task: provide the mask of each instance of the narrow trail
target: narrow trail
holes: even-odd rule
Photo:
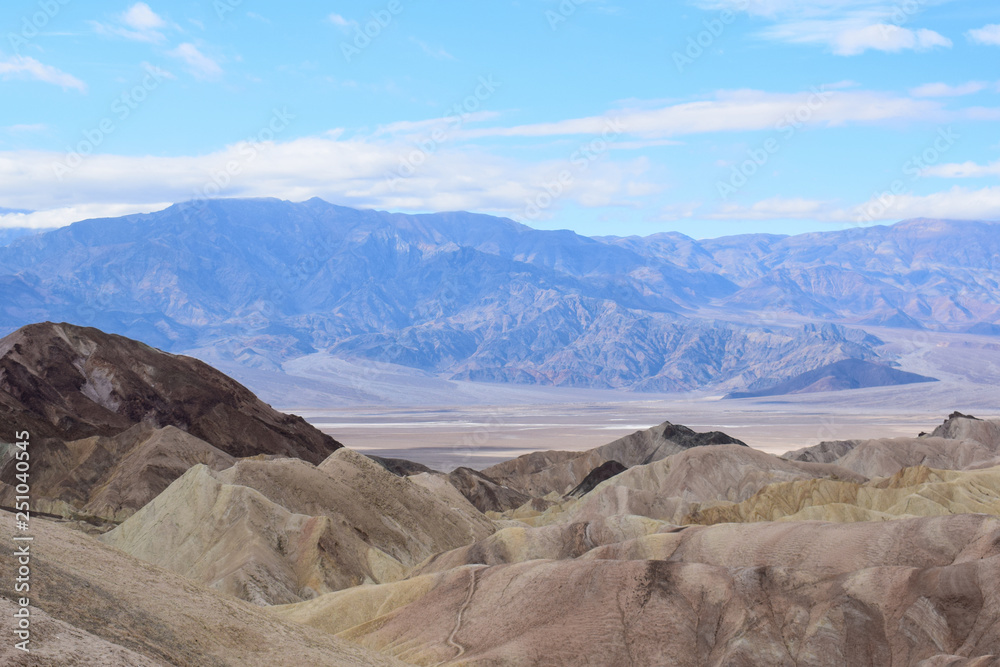
[[[470,604],[474,595],[477,583],[478,567],[470,570],[471,578],[467,596],[458,613],[455,626],[447,639],[447,644],[457,649],[457,653],[451,660],[458,660],[466,651],[465,647],[455,641],[455,638],[462,627],[463,621],[463,616]]]

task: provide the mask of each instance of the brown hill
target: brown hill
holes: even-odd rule
[[[782,458],[799,461],[815,461],[835,464],[868,477],[891,476],[905,468],[922,465],[938,469],[959,470],[1000,465],[1000,422],[981,420],[956,412],[930,434],[914,438],[895,438],[825,442],[815,446],[786,453]]]
[[[54,438],[68,442],[97,435],[113,436],[141,422],[155,427],[174,426],[209,443],[229,455],[239,457],[268,454],[297,457],[317,464],[342,445],[297,417],[275,411],[234,380],[196,359],[169,354],[127,338],[68,324],[43,323],[26,326],[0,340],[0,420],[7,438],[13,429],[30,431],[33,438]]]
[[[482,512],[502,512],[519,507],[531,499],[525,494],[500,484],[483,473],[464,467],[460,467],[447,474],[447,479],[467,499]]]
[[[665,422],[657,426],[634,433],[597,448],[583,452],[546,451],[532,453],[486,468],[482,472],[501,484],[535,497],[541,497],[553,492],[562,495],[577,487],[593,471],[609,461],[617,461],[626,468],[650,463],[697,446],[736,444],[746,446],[741,442],[721,432],[697,433],[686,427]]]
[[[68,516],[80,515],[115,522],[122,521],[162,492],[173,481],[194,465],[203,464],[214,470],[222,470],[233,465],[237,460],[204,441],[174,427],[154,428],[144,424],[138,424],[115,436],[95,436],[65,443],[63,448],[66,455],[59,459],[59,465],[40,467],[38,472],[32,471],[32,491],[35,496],[33,509]],[[0,484],[0,505],[13,506],[15,494],[13,486]]]
[[[576,502],[550,510],[542,518],[542,523],[567,520],[588,521],[608,516],[633,514],[678,523],[696,506],[722,501],[739,502],[750,497],[768,485],[778,482],[836,477],[856,482],[866,481],[863,476],[833,465],[787,461],[766,453],[743,446],[719,445],[710,447],[697,447],[650,464],[636,467],[606,480]]]
[[[14,439],[15,432],[30,432],[34,500],[61,513],[88,513],[119,520],[145,504],[192,465],[201,462],[217,470],[231,465],[235,457],[274,455],[295,457],[317,463],[342,446],[298,417],[277,412],[238,383],[196,359],[164,353],[133,340],[74,325],[45,323],[27,326],[0,340],[0,443]],[[0,460],[0,502],[10,505],[15,462],[3,451]]]

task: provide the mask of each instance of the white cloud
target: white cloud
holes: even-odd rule
[[[139,2],[134,4],[122,14],[116,17],[116,23],[111,24],[94,21],[89,22],[98,34],[123,37],[130,40],[154,43],[160,43],[166,40],[162,30],[168,26],[167,22],[157,14],[145,2]]]
[[[34,124],[17,124],[0,128],[4,132],[12,134],[17,134],[41,132],[45,131],[49,129],[46,124],[38,123]]]
[[[166,22],[159,16],[144,2],[138,2],[129,8],[122,16],[122,21],[127,25],[136,30],[144,31],[158,29],[162,28],[166,26]]]
[[[978,29],[974,29],[967,32],[966,35],[970,40],[976,43],[986,45],[1000,46],[1000,24],[991,24]]]
[[[825,219],[832,203],[820,200],[813,200],[801,198],[795,198],[773,197],[747,206],[739,204],[724,204],[714,212],[701,216],[710,219],[764,220],[785,219]]]
[[[809,2],[794,0],[694,0],[703,9],[743,12],[772,21],[772,25],[760,31],[759,35],[767,39],[789,43],[825,45],[836,55],[853,56],[872,50],[894,53],[906,50],[926,50],[936,47],[951,47],[952,41],[939,33],[925,28],[907,27],[921,10],[931,5],[942,4],[951,0],[922,0],[911,3],[889,2],[882,0],[813,0]]]
[[[929,167],[922,172],[924,176],[934,176],[944,178],[970,178],[996,176],[1000,176],[1000,161],[997,161],[984,165],[972,162],[939,164]]]
[[[358,25],[356,21],[348,19],[339,14],[331,13],[327,18],[327,20],[345,32],[350,32],[354,27]]]
[[[169,55],[178,59],[186,63],[190,72],[197,78],[204,80],[215,79],[221,76],[223,73],[221,66],[213,59],[205,55],[192,43],[183,43],[174,49],[168,52]]]
[[[946,112],[938,101],[913,99],[875,91],[852,91],[819,88],[815,91],[800,93],[773,93],[754,90],[718,91],[714,99],[681,103],[653,109],[627,109],[610,112],[605,115],[510,127],[487,128],[464,131],[463,136],[470,139],[495,136],[512,137],[535,137],[569,135],[598,135],[619,125],[629,134],[648,138],[678,136],[714,132],[768,130],[779,132],[793,123],[815,126],[837,126],[849,123],[863,123],[902,120],[946,120],[963,112]]]
[[[59,86],[64,89],[73,89],[83,93],[87,93],[87,85],[79,79],[52,66],[46,65],[31,57],[15,55],[0,60],[0,79],[21,78],[35,80]]]
[[[645,174],[651,167],[645,159],[595,161],[585,170],[574,170],[568,158],[533,163],[494,155],[464,146],[442,145],[422,155],[414,142],[395,139],[375,140],[369,137],[346,139],[334,137],[307,137],[279,143],[237,144],[208,155],[179,157],[92,155],[60,179],[54,165],[67,160],[64,154],[36,151],[0,151],[0,201],[4,207],[38,210],[117,204],[147,206],[155,202],[180,202],[207,196],[274,196],[298,201],[315,196],[347,205],[409,211],[475,210],[522,218],[528,201],[535,198],[566,169],[573,170],[572,182],[542,218],[569,204],[588,206],[623,205],[650,191]],[[240,166],[224,188],[216,186],[212,175],[224,172],[231,163]]]
[[[945,83],[928,83],[914,88],[910,90],[910,95],[914,97],[952,97],[963,96],[976,93],[986,89],[988,86],[987,82],[973,81],[953,86]]]
[[[80,166],[59,177],[54,166],[68,157],[58,152],[0,151],[0,206],[43,211],[58,209],[67,222],[78,206],[150,206],[158,202],[184,201],[205,196],[274,196],[297,201],[316,196],[347,205],[409,211],[476,210],[525,219],[527,206],[568,168],[572,177],[550,209],[541,211],[538,220],[550,217],[566,206],[602,207],[647,204],[669,185],[653,161],[614,150],[669,143],[686,134],[755,130],[780,136],[780,124],[789,118],[813,127],[888,121],[944,122],[968,112],[945,110],[936,99],[917,99],[838,86],[831,96],[823,90],[792,94],[747,90],[717,92],[712,99],[653,107],[636,102],[638,108],[600,116],[513,127],[485,127],[499,121],[496,112],[469,113],[460,126],[440,119],[391,123],[362,134],[337,130],[318,136],[255,144],[236,144],[207,155],[169,157],[98,154],[85,158]],[[851,212],[829,202],[777,197],[744,207],[730,205],[707,212],[707,216],[741,219],[780,219],[850,220]],[[468,139],[502,136],[535,137],[578,136],[565,142],[566,154],[542,162],[496,154]],[[621,123],[621,131],[608,140],[605,152],[585,169],[577,169],[572,159],[573,150],[611,128],[608,121]],[[444,140],[424,141],[443,123],[451,123]],[[239,167],[218,186],[213,175],[224,173],[232,163]]]
[[[63,208],[27,213],[0,214],[0,228],[22,228],[43,229],[61,227],[85,219],[109,217],[117,217],[140,213],[148,213],[164,209],[171,204],[168,203],[145,205],[123,204],[89,204],[69,206]]]
[[[902,194],[862,203],[846,208],[837,206],[834,202],[817,200],[773,198],[757,202],[749,206],[733,204],[722,206],[717,210],[701,217],[712,219],[743,220],[777,220],[781,219],[810,220],[856,224],[862,223],[866,224],[921,217],[949,219],[989,220],[1000,219],[1000,185],[975,190],[959,187],[925,195]]]
[[[934,31],[926,29],[915,30],[888,23],[872,23],[866,20],[850,19],[831,20],[807,20],[783,22],[762,31],[761,35],[767,38],[790,43],[826,45],[835,55],[848,56],[859,55],[869,50],[895,53],[907,50],[928,50],[935,47],[952,47],[952,41]]]
[[[172,73],[148,62],[144,61],[141,64],[142,68],[156,77],[172,80],[176,80],[177,77]]]
[[[877,24],[842,31],[835,36],[832,46],[835,54],[848,56],[858,55],[868,50],[876,50],[886,52],[899,52],[905,50],[926,50],[936,47],[952,47],[952,41],[934,31],[926,29],[913,30],[890,24]]]
[[[893,198],[888,206],[879,205],[870,208],[875,211],[882,211],[872,216],[875,221],[895,220],[920,217],[954,219],[991,220],[1000,219],[1000,186],[988,187],[977,190],[973,190],[956,186],[949,190],[926,195],[902,195]],[[841,217],[853,220],[856,212],[841,212]]]

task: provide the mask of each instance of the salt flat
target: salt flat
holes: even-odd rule
[[[654,400],[621,400],[605,402],[561,402],[526,404],[409,408],[354,408],[297,410],[298,414],[348,446],[370,454],[411,459],[445,471],[460,466],[480,468],[538,449],[586,450],[667,420],[700,431],[720,430],[756,448],[777,454],[829,440],[908,436],[931,430],[954,409],[988,419],[1000,415],[1000,391],[980,389],[961,391],[938,382],[932,384],[798,395],[771,399],[722,400],[716,396],[688,396],[660,397]]]
[[[278,409],[300,415],[350,447],[372,454],[408,458],[445,471],[460,466],[482,468],[529,451],[542,449],[587,450],[637,430],[668,421],[701,431],[721,430],[761,450],[778,454],[828,440],[905,436],[931,430],[954,410],[989,419],[1000,415],[1000,346],[996,338],[866,327],[883,339],[902,369],[940,379],[934,383],[734,400],[707,393],[661,394],[521,385],[460,382],[401,366],[346,360],[319,353],[288,362],[280,371],[256,369],[215,361],[219,368],[239,380]]]

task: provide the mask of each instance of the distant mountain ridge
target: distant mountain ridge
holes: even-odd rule
[[[672,232],[643,238],[587,238],[568,231],[537,231],[506,219],[461,212],[419,215],[353,210],[315,199],[299,203],[259,199],[210,201],[196,207],[180,204],[156,213],[88,221],[0,246],[0,334],[42,319],[75,322],[146,341],[168,351],[196,353],[261,368],[278,369],[283,362],[315,352],[409,366],[454,379],[658,391],[680,391],[713,387],[725,391],[754,390],[840,360],[893,361],[880,340],[855,327],[870,325],[989,333],[1000,319],[1000,237],[994,224],[916,220],[895,225],[798,236],[751,235],[699,241]]]
[[[848,359],[824,366],[778,383],[768,389],[750,392],[733,392],[725,397],[731,399],[764,397],[803,393],[902,385],[938,381],[934,378],[897,370],[888,366],[852,359]]]

